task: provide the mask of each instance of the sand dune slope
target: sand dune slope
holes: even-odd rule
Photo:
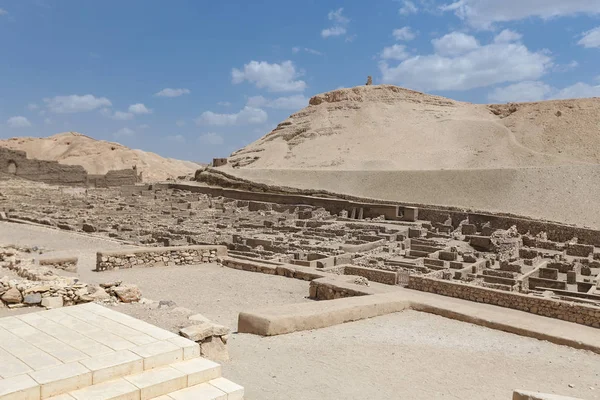
[[[230,162],[241,167],[273,169],[303,168],[345,170],[419,170],[513,168],[599,163],[600,159],[600,142],[597,138],[600,125],[600,99],[592,99],[490,106],[460,102],[388,85],[380,85],[338,90],[313,97],[307,107],[292,115],[274,130],[257,141],[232,154]]]
[[[97,140],[76,132],[65,132],[45,138],[13,138],[5,140],[0,140],[0,146],[7,147],[11,149],[26,151],[29,158],[57,161],[62,164],[81,165],[91,174],[104,174],[110,170],[132,168],[135,164],[138,170],[143,172],[143,181],[155,181],[162,180],[192,173],[200,166],[196,163],[172,159],[164,158],[154,153],[131,149],[117,143]]]

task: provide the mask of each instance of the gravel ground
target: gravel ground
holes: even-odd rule
[[[214,322],[227,326],[234,330],[237,329],[237,319],[240,311],[249,310],[283,304],[290,304],[308,301],[308,282],[281,277],[236,270],[212,264],[205,264],[198,266],[141,268],[95,273],[97,282],[103,281],[122,280],[127,283],[134,283],[139,286],[144,297],[155,301],[166,300],[174,301],[177,306],[185,307],[202,314]],[[160,323],[166,327],[173,324],[166,314]],[[117,311],[125,310],[125,307],[117,306]],[[92,282],[93,278],[86,281]]]
[[[224,376],[246,387],[246,400],[390,399],[471,399],[475,400],[490,399],[506,400],[511,398],[512,390],[518,388],[566,395],[589,399],[600,399],[600,356],[590,352],[578,350],[415,311],[403,312],[317,330],[266,338],[245,334],[236,334],[230,339],[229,350],[233,360],[224,364]]]

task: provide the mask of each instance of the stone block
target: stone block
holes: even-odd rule
[[[227,348],[225,344],[219,336],[213,336],[208,338],[200,344],[201,355],[204,357],[214,361],[225,361],[229,360],[229,356]]]
[[[156,397],[174,392],[187,387],[187,378],[186,374],[174,368],[168,366],[152,369],[136,375],[125,377],[124,379],[135,386],[140,390],[140,400],[148,400]]]
[[[73,363],[65,364],[38,371],[29,374],[41,387],[41,398],[43,399],[72,391],[92,385],[92,372],[77,361]]]
[[[214,386],[208,383],[201,384],[191,387],[169,394],[170,399],[177,400],[227,400],[227,394]]]
[[[124,379],[118,379],[98,384],[72,392],[70,394],[74,400],[102,400],[107,399],[114,400],[112,399],[125,400],[140,400],[140,389],[131,383]]]
[[[226,393],[227,393],[227,400],[242,400],[244,395],[244,388],[241,386],[224,378],[221,377],[208,382],[212,385]]]
[[[188,376],[187,386],[192,386],[208,382],[209,381],[221,377],[221,367],[219,364],[204,358],[199,357],[190,360],[170,365]]]
[[[41,304],[42,306],[47,308],[48,309],[52,309],[59,308],[63,307],[63,298],[61,297],[46,297],[42,299]]]
[[[144,368],[144,363],[141,357],[127,350],[123,350],[103,356],[100,356],[81,361],[81,364],[92,371],[92,377],[93,385],[114,379],[143,372]]]
[[[14,377],[0,380],[0,399],[5,400],[40,400],[41,396],[40,385],[28,375],[20,375]]]
[[[21,293],[18,289],[14,288],[9,288],[1,297],[1,299],[5,302],[9,304],[13,304],[20,303],[23,299]]]
[[[216,324],[209,322],[205,322],[200,324],[187,327],[180,330],[180,334],[184,337],[196,342],[198,342],[212,336],[222,336],[230,333],[230,329],[221,325]]]
[[[147,345],[139,346],[132,348],[131,351],[144,359],[144,370],[146,370],[178,362],[183,360],[183,349],[176,345],[167,341],[161,341],[153,343]]]

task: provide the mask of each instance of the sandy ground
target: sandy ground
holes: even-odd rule
[[[489,399],[508,400],[514,388],[523,388],[591,399],[600,399],[600,356],[594,354],[485,328],[415,311],[404,312],[317,330],[267,338],[243,334],[234,335],[230,343],[231,362],[224,364],[224,375],[245,386],[248,400],[392,399]]]
[[[309,171],[296,169],[284,170],[240,169],[227,171],[243,178],[267,184],[289,186],[304,189],[320,189],[362,197],[421,204],[454,206],[484,211],[502,212],[600,229],[600,197],[600,165],[594,166],[569,166],[537,168],[471,170],[411,171],[359,171],[343,170],[337,171],[315,170]]]
[[[318,330],[267,338],[244,334],[233,334],[229,342],[231,360],[223,364],[226,377],[245,386],[248,400],[311,400],[336,398],[355,399],[510,399],[512,389],[521,388],[576,396],[586,399],[600,399],[600,356],[587,352],[413,311],[405,312]],[[155,300],[170,300],[234,329],[238,311],[276,304],[306,301],[307,282],[206,265],[201,266],[136,269],[99,273],[84,270],[80,274],[84,281],[121,279],[140,286],[145,297]],[[74,234],[29,226],[0,223],[0,242],[42,246],[66,253],[88,254],[98,248],[119,247],[115,243]],[[174,329],[185,322],[185,316],[169,308],[154,310],[155,305],[119,305],[116,309],[168,329]],[[32,308],[12,310],[19,313],[40,310]]]

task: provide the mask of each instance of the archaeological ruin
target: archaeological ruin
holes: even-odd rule
[[[519,216],[419,204],[397,203],[251,183],[210,167],[198,171],[195,180],[145,184],[82,185],[91,178],[77,168],[68,166],[44,179],[55,186],[20,179],[36,169],[56,164],[25,160],[23,155],[4,152],[3,165],[16,165],[17,172],[3,175],[0,185],[0,221],[4,230],[16,224],[112,240],[118,247],[98,250],[86,257],[72,252],[48,257],[43,249],[6,245],[0,252],[0,266],[10,274],[0,280],[1,307],[16,311],[34,307],[47,312],[0,318],[0,334],[7,345],[0,344],[1,365],[0,370],[0,400],[17,399],[29,392],[34,400],[69,394],[69,399],[105,388],[109,379],[121,379],[122,393],[168,394],[177,400],[175,393],[230,393],[228,399],[242,398],[243,388],[221,377],[219,362],[230,360],[228,343],[232,330],[203,316],[193,316],[172,333],[94,304],[113,306],[150,302],[135,281],[127,281],[127,271],[141,270],[148,278],[161,269],[204,268],[213,265],[232,270],[306,282],[306,299],[299,303],[268,306],[239,311],[236,333],[269,337],[328,328],[343,323],[414,310],[600,354],[600,231]],[[78,343],[68,350],[82,352],[86,358],[60,358],[45,347],[31,351],[37,357],[58,357],[52,377],[20,355],[5,346],[31,346],[32,335],[49,335],[48,341],[67,335]],[[87,331],[103,328],[105,323],[116,335],[132,344],[115,347]],[[57,378],[71,361],[78,360],[78,367],[61,379]],[[106,351],[97,353],[91,340],[98,340]],[[516,319],[506,313],[525,313],[530,319]],[[498,314],[477,307],[493,307],[505,311]],[[83,273],[91,277],[93,284],[76,278]],[[161,301],[158,309],[173,306]],[[18,333],[30,330],[30,334],[20,338]]]

